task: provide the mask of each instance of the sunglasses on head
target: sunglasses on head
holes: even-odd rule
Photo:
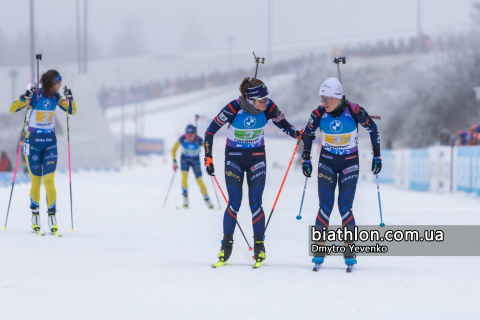
[[[253,98],[261,103],[264,103],[268,101],[269,97],[269,95],[262,97],[255,97]]]
[[[321,96],[319,96],[320,101],[323,102],[327,102],[327,103],[332,101],[333,97]]]

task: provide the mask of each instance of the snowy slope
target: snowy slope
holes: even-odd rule
[[[252,255],[237,228],[231,266],[213,270],[209,265],[216,262],[222,236],[223,210],[210,210],[205,207],[192,173],[189,177],[191,210],[175,210],[181,204],[180,179],[177,175],[165,210],[161,208],[172,174],[169,153],[164,157],[149,157],[141,160],[141,164],[118,172],[81,171],[73,175],[74,233],[70,232],[69,192],[68,175],[57,173],[58,222],[63,238],[30,234],[29,185],[16,185],[6,232],[0,231],[0,319],[239,319],[254,318],[273,319],[332,318],[369,319],[425,319],[476,319],[479,312],[480,278],[475,268],[480,261],[479,257],[360,257],[355,273],[346,274],[342,257],[328,257],[320,273],[314,273],[307,251],[308,239],[307,226],[314,223],[318,207],[316,180],[309,180],[301,220],[296,221],[305,179],[299,168],[291,170],[266,234],[267,265],[258,270],[252,270]],[[381,185],[384,220],[387,225],[418,224],[480,224],[479,200],[456,194],[435,194],[399,190],[387,185]],[[151,113],[145,120],[145,136],[166,138],[168,150],[188,122],[192,122],[194,113],[213,115],[235,95],[217,92],[207,99]],[[295,145],[294,139],[267,139],[267,185],[264,195],[264,211],[269,215]],[[354,205],[354,216],[359,225],[379,223],[376,185],[359,183]],[[215,137],[214,160],[219,182],[224,190],[223,165],[224,137]],[[253,240],[248,200],[244,199],[239,215],[239,221],[251,245]],[[4,218],[10,193],[10,188],[0,188],[0,218]],[[335,207],[331,220],[331,224],[341,224],[340,215]],[[210,179],[203,175],[210,197],[215,198]],[[44,200],[41,209],[43,230],[47,225]],[[112,120],[112,132],[118,132],[118,123]],[[41,200],[46,198],[42,189]]]

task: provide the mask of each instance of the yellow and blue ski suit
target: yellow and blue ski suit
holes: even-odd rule
[[[29,100],[28,105],[22,97],[16,100],[10,107],[10,113],[18,112],[27,106],[28,110],[27,117],[28,126],[25,137],[23,149],[32,182],[30,194],[31,208],[34,209],[39,208],[41,183],[43,179],[47,195],[47,201],[48,209],[56,211],[56,191],[54,183],[54,175],[56,170],[58,153],[57,152],[57,142],[55,132],[55,114],[57,106],[72,115],[76,115],[76,104],[73,100],[69,103],[57,93],[51,97],[47,97],[41,88],[38,92],[34,92],[33,97]]]

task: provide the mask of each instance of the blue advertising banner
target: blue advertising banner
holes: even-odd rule
[[[473,185],[474,173],[473,167],[474,161],[474,156],[477,148],[469,146],[463,146],[457,148],[456,171],[456,190],[459,191],[470,192],[474,191]]]
[[[138,138],[136,139],[135,148],[135,154],[138,155],[145,155],[154,154],[163,155],[164,151],[164,143],[163,139],[152,139]]]
[[[424,191],[428,191],[429,187],[429,175],[428,177],[429,169],[428,165],[429,163],[429,154],[428,149],[411,149],[410,158],[410,164],[409,177],[410,175],[409,187],[411,190]]]
[[[387,149],[382,151],[381,155],[382,159],[382,169],[380,173],[378,174],[379,178],[379,182],[384,183],[392,183],[393,181],[393,168],[394,170],[393,161],[393,154],[392,150]]]

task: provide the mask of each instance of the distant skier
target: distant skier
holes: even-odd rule
[[[337,182],[339,186],[338,206],[342,220],[342,225],[352,229],[355,224],[352,209],[359,172],[358,143],[358,122],[369,132],[373,150],[372,170],[374,174],[378,174],[382,167],[382,160],[380,154],[380,136],[376,125],[365,110],[357,104],[348,102],[343,94],[342,85],[336,78],[329,78],[321,86],[319,90],[319,97],[322,105],[315,109],[312,113],[303,135],[304,149],[303,156],[303,172],[306,177],[311,177],[312,172],[311,155],[311,147],[315,131],[320,127],[322,134],[322,148],[320,153],[318,171],[318,190],[320,205],[315,224],[320,231],[324,225],[328,228],[329,220],[335,201],[334,197]],[[344,256],[346,265],[353,265],[357,263],[355,254],[346,250]],[[317,253],[312,261],[316,264],[317,269],[324,262],[325,254]]]
[[[185,130],[185,134],[180,137],[175,143],[172,149],[173,168],[175,172],[178,168],[176,157],[176,152],[179,147],[182,146],[182,152],[180,160],[181,164],[182,182],[183,208],[189,208],[188,193],[188,172],[191,166],[192,167],[198,184],[204,198],[205,204],[212,210],[214,207],[207,194],[207,190],[203,182],[200,160],[199,156],[200,152],[200,148],[203,144],[203,139],[194,133],[197,131],[194,125],[188,125]]]
[[[52,233],[56,233],[58,229],[56,218],[56,191],[54,183],[54,175],[56,170],[58,153],[57,152],[57,142],[55,132],[55,114],[57,106],[72,115],[76,115],[76,105],[70,89],[64,88],[64,98],[58,93],[62,84],[62,79],[59,73],[54,70],[49,70],[41,76],[40,82],[42,86],[38,93],[34,90],[29,90],[13,103],[9,111],[12,113],[17,112],[26,107],[29,109],[27,117],[28,127],[24,142],[24,152],[32,183],[30,195],[32,214],[32,229],[40,234],[41,225],[39,214],[40,190],[42,178],[45,186],[47,198],[48,212],[48,222],[49,228]],[[26,100],[30,100],[27,107]]]
[[[225,176],[227,189],[229,197],[229,202],[224,214],[223,225],[223,239],[220,253],[218,254],[219,262],[211,267],[219,267],[228,262],[233,248],[233,235],[237,222],[237,215],[239,211],[243,194],[242,185],[246,175],[254,236],[254,255],[256,263],[253,267],[258,269],[266,258],[264,242],[265,217],[262,205],[262,197],[265,186],[266,174],[266,163],[264,135],[264,127],[270,119],[274,124],[288,135],[294,138],[300,137],[301,133],[288,123],[284,115],[269,97],[269,92],[265,84],[261,80],[246,77],[242,82],[240,88],[241,96],[227,104],[213,120],[205,133],[205,169],[209,175],[214,176],[214,169],[212,157],[213,136],[228,122],[229,124],[225,152]]]

